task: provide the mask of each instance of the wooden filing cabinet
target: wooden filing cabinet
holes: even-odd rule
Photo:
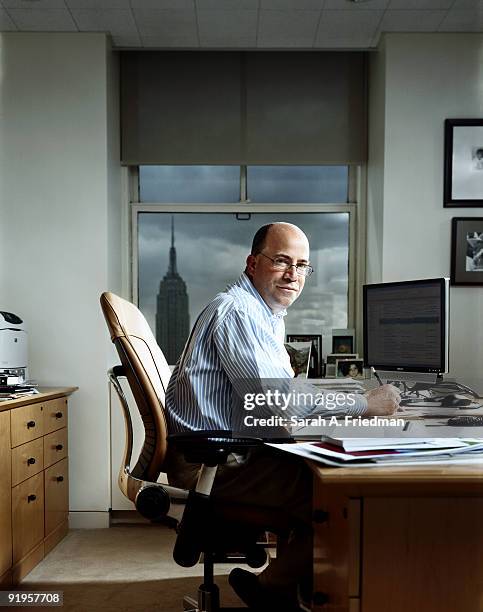
[[[0,585],[16,584],[67,534],[69,505],[68,488],[68,444],[67,427],[68,417],[67,398],[76,388],[45,389],[38,395],[0,403]]]

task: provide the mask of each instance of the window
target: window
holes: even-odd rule
[[[240,168],[236,166],[139,166],[139,193],[141,202],[172,203],[233,203],[239,201]]]
[[[247,166],[247,174],[248,196],[251,201],[255,202],[278,203],[291,203],[295,202],[312,203],[348,203],[348,166]]]
[[[349,266],[351,216],[354,212],[354,204],[311,204],[314,192],[324,193],[316,184],[323,173],[310,170],[304,176],[313,178],[305,188],[297,190],[293,183],[303,182],[304,172],[285,173],[282,179],[277,167],[263,167],[263,171],[252,173],[253,168],[248,168],[246,185],[239,167],[208,168],[204,173],[177,166],[171,186],[168,171],[146,171],[146,167],[139,169],[139,190],[142,200],[148,192],[151,205],[133,203],[134,289],[139,307],[146,317],[169,363],[176,362],[197,316],[214,295],[236,280],[244,269],[254,233],[262,225],[276,221],[286,221],[298,225],[308,235],[311,246],[311,262],[315,271],[307,281],[302,295],[290,308],[285,320],[287,333],[296,334],[307,333],[329,335],[332,328],[346,328],[350,322],[349,300],[351,289]],[[211,197],[215,188],[206,177],[221,176],[220,189],[226,197],[225,187],[234,177],[233,168],[236,172],[239,194],[263,193],[260,181],[267,183],[270,176],[274,186],[270,192],[281,204],[242,202],[231,204],[213,196],[211,203],[217,205],[181,203],[175,191],[181,175],[190,176],[190,185],[182,193],[200,194],[199,198]],[[349,172],[344,168],[335,170],[340,184],[337,193],[347,199]],[[167,196],[152,190],[155,183],[162,190],[165,184],[171,198],[170,204],[161,204]],[[283,202],[297,198],[308,200],[305,204]],[[328,340],[322,352],[331,352]],[[325,193],[333,192],[322,182]],[[153,176],[163,177],[162,181],[153,181]]]

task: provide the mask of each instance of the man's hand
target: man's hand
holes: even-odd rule
[[[397,411],[400,401],[400,392],[395,386],[386,384],[369,391],[365,394],[368,404],[368,406],[364,416],[381,416],[390,415]]]

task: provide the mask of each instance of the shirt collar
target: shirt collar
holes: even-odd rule
[[[262,305],[270,316],[276,319],[280,319],[286,316],[287,312],[286,309],[274,314],[266,303],[245,272],[243,272],[239,278],[234,284],[234,285],[239,287],[246,291],[258,300]]]

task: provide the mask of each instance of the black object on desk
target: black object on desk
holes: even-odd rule
[[[448,426],[469,427],[483,427],[483,415],[471,415],[469,416],[462,416],[452,417],[448,419],[447,424]]]

